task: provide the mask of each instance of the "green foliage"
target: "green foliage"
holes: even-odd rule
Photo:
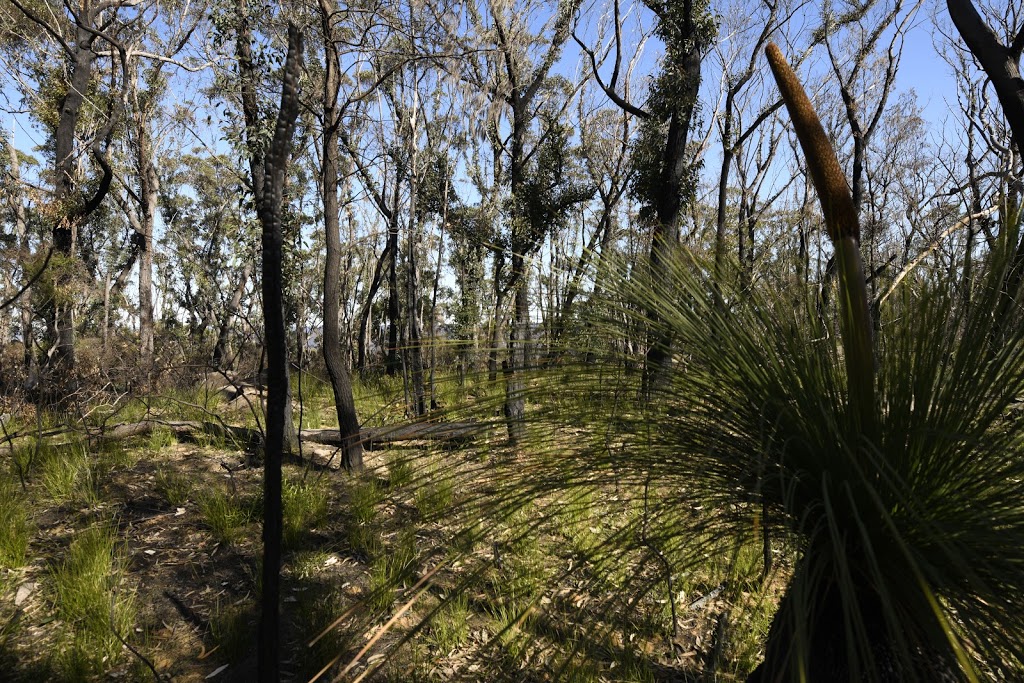
[[[150,434],[147,446],[150,452],[158,451],[173,445],[177,442],[176,436],[172,430],[166,427],[161,426],[153,429]]]
[[[161,468],[157,473],[155,479],[156,490],[169,504],[175,507],[183,506],[188,500],[192,494],[194,485],[190,478],[173,470]]]
[[[393,491],[403,488],[414,481],[415,475],[413,459],[405,456],[399,452],[391,454],[388,460],[388,482],[389,488]]]
[[[0,536],[0,568],[11,569],[24,565],[32,528],[29,519],[28,501],[14,480],[4,475],[0,475],[0,528],[3,532]]]
[[[131,637],[135,619],[136,601],[134,591],[124,586],[125,565],[117,546],[117,538],[113,529],[105,526],[97,526],[81,531],[69,547],[66,559],[50,569],[53,605],[65,626],[65,642],[54,656],[54,666],[61,674],[61,681],[89,681],[108,669],[125,655],[122,646],[115,633],[125,638]]]
[[[282,491],[283,515],[283,543],[285,548],[294,548],[299,546],[303,538],[311,531],[324,524],[328,516],[328,491],[323,479],[313,479],[308,481],[299,481],[285,480]]]
[[[519,230],[513,231],[513,250],[520,250],[565,227],[573,208],[586,201],[594,195],[596,189],[575,180],[572,165],[578,160],[577,151],[570,146],[571,129],[562,121],[559,113],[545,109],[540,112],[541,124],[545,132],[528,170],[522,187],[514,199],[516,203],[515,214],[524,222]]]
[[[41,482],[49,497],[59,503],[79,503],[90,505],[97,503],[99,499],[95,466],[84,444],[76,441],[59,448],[49,448],[41,453]]]
[[[374,558],[370,568],[370,594],[367,599],[367,604],[373,612],[386,612],[395,600],[397,589],[409,579],[416,567],[417,553],[414,532],[404,531],[399,534],[391,548]]]
[[[658,216],[658,205],[664,201],[668,192],[677,192],[679,196],[671,199],[681,202],[690,201],[696,188],[698,166],[689,162],[689,151],[680,149],[669,150],[670,127],[691,125],[695,119],[694,112],[700,107],[697,97],[700,75],[699,63],[712,44],[717,31],[712,13],[706,0],[685,3],[647,0],[646,4],[659,16],[654,32],[665,44],[665,52],[661,70],[651,85],[646,109],[652,115],[642,121],[633,152],[633,165],[636,170],[631,183],[631,192],[640,204],[639,216],[642,222],[649,225],[654,223]],[[677,188],[666,187],[666,178],[675,173],[673,168],[665,168],[667,164],[682,163],[685,158],[688,164]],[[676,155],[670,158],[669,151]]]
[[[1011,490],[1024,474],[1018,453],[1021,425],[1005,419],[1015,398],[1024,392],[1024,334],[1019,330],[994,347],[991,315],[1000,298],[998,278],[979,282],[971,307],[962,305],[954,284],[933,284],[883,312],[879,348],[879,434],[866,434],[848,403],[842,351],[834,335],[826,336],[816,315],[763,291],[749,291],[750,302],[726,313],[717,306],[700,267],[684,258],[675,267],[671,283],[633,283],[629,293],[661,318],[687,353],[686,365],[624,433],[649,435],[623,453],[630,469],[638,465],[655,481],[686,483],[677,505],[693,501],[716,512],[702,518],[678,518],[679,527],[661,532],[706,539],[697,543],[710,551],[719,539],[744,537],[757,510],[765,509],[774,538],[793,539],[801,552],[775,627],[791,633],[796,646],[785,658],[789,678],[799,665],[828,657],[816,636],[831,629],[853,656],[848,665],[871,681],[883,675],[874,666],[882,656],[907,680],[926,679],[938,670],[957,671],[966,678],[990,668],[1011,679],[1019,676],[1024,658],[1020,645],[1006,643],[1005,634],[1024,632],[1020,606],[1008,610],[1007,595],[1018,595],[1021,573],[1013,568],[1024,532]],[[921,664],[918,653],[927,651],[929,663]]]
[[[445,598],[444,603],[432,617],[429,626],[428,638],[430,643],[443,654],[447,654],[460,647],[466,642],[469,636],[469,623],[470,611],[468,597],[464,592]]]
[[[451,473],[444,469],[429,464],[419,470],[414,491],[414,498],[416,507],[423,519],[435,519],[449,510],[454,499],[454,482]]]
[[[217,541],[228,544],[234,543],[238,539],[243,528],[261,516],[261,504],[259,499],[244,499],[218,488],[213,488],[202,492],[198,496],[198,506],[206,526]]]
[[[355,481],[349,492],[349,510],[355,524],[369,524],[377,518],[377,505],[383,501],[385,494],[375,479],[366,478],[362,480]]]
[[[383,548],[380,531],[375,523],[378,517],[377,506],[383,501],[384,493],[374,478],[353,479],[353,484],[349,491],[348,509],[352,522],[346,526],[347,539],[353,551],[369,558],[375,558],[382,552]]]

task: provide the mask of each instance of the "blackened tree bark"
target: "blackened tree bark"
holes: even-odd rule
[[[1014,142],[1020,154],[1024,154],[1024,80],[1021,76],[1020,67],[1021,54],[1024,49],[1024,27],[1020,28],[1010,44],[1003,45],[997,35],[984,21],[970,0],[947,0],[947,8],[953,22],[965,43],[990,79],[1011,129]]]
[[[350,470],[360,470],[363,466],[360,428],[354,402],[350,375],[343,356],[340,334],[340,278],[341,256],[338,194],[339,186],[339,130],[341,123],[341,112],[337,105],[340,86],[339,54],[334,40],[331,19],[337,12],[335,0],[318,0],[325,53],[325,68],[321,173],[321,189],[323,196],[326,250],[324,281],[323,353],[334,396],[340,434],[343,444],[342,465]]]
[[[1020,64],[1024,43],[1024,26],[1019,28],[1009,45],[1003,45],[998,36],[984,21],[970,0],[947,0],[947,8],[954,24],[968,48],[975,57],[991,81],[1010,127],[1013,140],[1019,155],[1024,155],[1024,79],[1021,75]],[[1007,324],[1012,324],[1009,314],[1017,299],[1024,277],[1024,239],[1020,239],[1002,282],[1003,296],[1000,309],[995,316],[994,341],[998,343]]]
[[[252,33],[247,0],[238,0],[236,46],[242,90],[242,100],[253,187],[258,216],[262,226],[262,286],[267,366],[267,406],[264,466],[264,503],[262,589],[258,660],[260,683],[276,683],[279,679],[279,621],[282,515],[282,462],[288,433],[291,429],[287,337],[284,314],[283,225],[282,213],[285,181],[299,108],[299,80],[302,68],[303,39],[300,30],[291,23],[288,28],[288,48],[284,66],[282,95],[272,139],[267,147],[258,139],[259,113],[256,100],[256,74],[252,59]]]
[[[716,31],[706,0],[684,0],[678,3],[644,2],[657,18],[655,33],[666,45],[662,71],[653,85],[648,105],[642,108],[631,103],[618,92],[618,79],[622,71],[622,18],[617,0],[613,2],[614,66],[610,80],[606,83],[599,77],[597,54],[576,35],[575,40],[588,56],[598,84],[615,104],[642,120],[633,191],[641,205],[641,217],[653,226],[648,268],[653,282],[664,282],[669,259],[677,247],[685,204],[693,190],[695,175],[687,149],[688,137],[698,102],[697,97],[701,81],[701,62]],[[671,334],[659,324],[659,315],[653,310],[647,313],[654,324],[649,336],[641,394],[648,396],[654,384],[666,375],[670,359]]]
[[[659,81],[660,96],[652,98],[651,116],[644,124],[668,123],[660,158],[653,170],[658,179],[657,186],[647,186],[649,195],[645,199],[653,205],[655,216],[649,260],[649,266],[653,281],[660,281],[667,270],[667,263],[678,244],[684,203],[692,191],[693,175],[687,152],[688,135],[693,121],[701,79],[701,61],[714,30],[706,24],[709,20],[707,7],[699,0],[684,0],[677,16],[659,16],[659,32],[666,41],[666,65]],[[643,377],[643,392],[647,395],[655,382],[664,378],[670,362],[672,338],[667,330],[655,329],[648,344]]]

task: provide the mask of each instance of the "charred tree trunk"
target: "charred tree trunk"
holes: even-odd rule
[[[265,157],[256,136],[260,123],[256,97],[257,80],[252,58],[252,37],[247,0],[239,0],[237,7],[239,25],[236,46],[242,89],[242,100],[254,195],[262,230],[262,284],[267,364],[267,397],[266,440],[264,460],[264,500],[262,590],[258,658],[260,683],[275,683],[279,680],[280,628],[279,620],[282,519],[282,463],[285,452],[291,446],[287,442],[288,433],[293,431],[290,421],[290,400],[286,325],[284,316],[283,235],[282,213],[285,181],[299,108],[299,82],[302,66],[302,34],[292,23],[288,28],[288,49],[284,67],[281,102],[271,143]]]
[[[343,356],[340,332],[340,277],[341,255],[338,194],[339,132],[341,113],[336,106],[340,85],[339,58],[333,38],[331,18],[337,9],[330,0],[320,0],[319,5],[325,50],[324,128],[321,171],[326,247],[324,286],[323,353],[334,396],[339,429],[344,443],[342,458],[343,466],[350,470],[359,470],[363,468],[362,447],[360,439],[360,428],[353,397],[351,379]]]
[[[73,200],[76,162],[75,149],[76,130],[85,96],[91,80],[95,55],[91,48],[96,36],[81,26],[76,28],[76,40],[69,88],[59,108],[60,116],[54,136],[56,173],[55,201],[58,206],[69,205]],[[67,300],[56,301],[53,321],[55,350],[51,362],[54,370],[73,370],[76,364],[75,349],[74,308],[69,296]],[[57,276],[62,280],[70,280],[76,255],[77,239],[77,216],[71,211],[63,210],[52,230],[54,252],[59,258]]]
[[[673,93],[673,104],[668,116],[668,129],[660,163],[660,194],[655,199],[655,222],[649,257],[649,268],[653,282],[664,281],[671,255],[677,249],[684,198],[689,192],[690,170],[687,152],[687,142],[701,80],[701,46],[700,29],[695,20],[695,9],[691,0],[684,0],[683,25],[679,28],[681,44],[688,46],[677,58],[673,68],[678,70],[679,89]],[[642,395],[649,396],[654,386],[665,378],[671,358],[672,334],[661,324],[657,312],[649,311],[655,324],[649,339],[642,381]]]

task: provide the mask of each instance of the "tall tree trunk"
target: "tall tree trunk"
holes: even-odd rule
[[[342,465],[350,470],[360,470],[363,466],[362,448],[359,423],[355,407],[350,376],[343,356],[340,329],[340,277],[341,255],[338,194],[339,132],[341,113],[336,106],[340,86],[339,57],[333,38],[331,19],[338,9],[333,0],[319,0],[323,38],[325,47],[324,126],[321,170],[326,248],[324,283],[323,353],[333,392],[340,433],[343,442]]]
[[[247,260],[244,264],[237,284],[220,321],[217,338],[211,358],[211,362],[214,367],[220,369],[232,369],[234,360],[231,348],[231,330],[243,296],[253,269],[253,264]]]
[[[664,282],[672,255],[677,248],[682,210],[681,198],[688,168],[686,160],[686,145],[699,79],[699,58],[695,64],[696,73],[688,73],[682,78],[695,82],[692,102],[688,97],[686,105],[682,105],[671,115],[662,162],[662,196],[656,206],[656,217],[649,257],[649,266],[652,282]],[[649,339],[642,381],[642,394],[649,396],[655,385],[665,378],[670,362],[672,338],[671,333],[657,324]],[[652,321],[660,322],[660,316],[652,309],[649,313]]]
[[[384,249],[377,260],[372,278],[368,287],[365,301],[359,315],[359,332],[357,342],[357,368],[361,371],[366,370],[366,347],[369,335],[368,329],[372,311],[372,304],[383,278],[384,269],[391,257],[391,242],[388,238]]]
[[[19,259],[22,268],[24,285],[27,285],[31,277],[28,267],[29,263],[30,246],[26,212],[22,199],[19,155],[10,137],[8,143],[8,151],[10,159],[12,191],[10,195],[15,226],[15,235],[18,239]],[[33,344],[32,324],[33,312],[31,301],[31,287],[26,287],[23,292],[19,309],[20,324],[23,347],[23,368],[30,372],[34,369],[35,357],[32,350]]]
[[[398,218],[396,210],[389,222],[388,247],[390,258],[388,275],[389,289],[387,304],[388,334],[385,368],[387,376],[396,376],[401,370],[402,362],[399,356],[400,348],[399,332],[400,322],[400,313],[398,279]],[[396,174],[395,187],[395,195],[397,199],[400,183],[400,174]]]
[[[73,275],[76,258],[78,217],[75,209],[69,206],[73,200],[76,167],[75,142],[77,126],[86,93],[89,87],[95,55],[91,47],[95,37],[84,27],[77,27],[75,49],[72,61],[72,69],[68,92],[61,102],[59,120],[54,136],[55,154],[55,203],[60,209],[52,231],[55,255],[59,257],[57,273],[62,285],[69,285]],[[73,371],[76,363],[73,295],[69,294],[55,302],[54,321],[55,345],[51,363],[55,370]],[[82,18],[87,21],[91,12],[86,9]]]
[[[239,65],[243,111],[252,180],[252,187],[262,228],[262,284],[267,364],[267,397],[266,440],[264,460],[264,500],[262,590],[258,656],[260,683],[275,683],[279,680],[280,630],[279,617],[282,516],[282,459],[288,445],[287,436],[291,429],[287,337],[284,314],[283,233],[282,215],[285,181],[299,108],[299,80],[302,68],[302,34],[292,23],[288,28],[288,49],[284,66],[281,102],[271,143],[265,157],[256,136],[261,122],[256,97],[257,78],[252,58],[252,33],[247,0],[238,0],[236,49]]]
[[[496,382],[498,363],[497,358],[504,325],[504,304],[506,293],[506,288],[502,287],[501,280],[504,268],[504,256],[502,252],[496,251],[493,257],[493,274],[494,304],[489,333],[488,344],[488,382]]]
[[[139,291],[140,313],[140,353],[141,369],[148,384],[153,368],[154,330],[152,280],[153,266],[153,229],[158,208],[159,180],[153,158],[152,142],[147,117],[143,112],[137,112],[136,117],[138,144],[138,156],[140,179],[140,198],[142,205],[142,231],[139,244]]]
[[[514,302],[512,326],[509,333],[508,356],[503,368],[506,386],[506,397],[504,409],[510,446],[516,447],[525,441],[525,401],[523,397],[524,383],[520,375],[525,368],[528,350],[529,301],[527,263],[527,251],[529,247],[520,235],[523,217],[517,217],[512,220],[510,286],[513,291]],[[519,206],[519,197],[525,177],[525,139],[528,120],[527,108],[530,102],[514,91],[512,97],[512,129],[509,165],[510,189],[513,207]]]
[[[419,284],[416,254],[417,226],[416,215],[417,190],[415,136],[414,131],[412,143],[412,161],[410,179],[410,213],[407,240],[408,250],[406,262],[406,314],[408,326],[409,341],[408,348],[410,363],[413,414],[418,417],[426,413],[423,360],[421,339],[420,320],[417,303]]]
[[[656,217],[650,249],[649,268],[653,282],[665,282],[670,259],[678,244],[684,196],[688,193],[689,171],[687,143],[701,80],[701,44],[705,41],[700,37],[692,0],[683,0],[683,25],[679,27],[681,44],[688,46],[672,66],[680,83],[672,96],[674,100],[668,119],[668,129],[660,163],[660,193],[655,202]],[[652,310],[648,313],[656,324],[649,339],[642,381],[642,393],[648,397],[652,389],[666,377],[670,363],[672,339],[670,331],[660,324],[660,316]]]

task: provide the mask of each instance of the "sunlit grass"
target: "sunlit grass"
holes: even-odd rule
[[[448,598],[448,600],[430,620],[427,638],[429,642],[438,649],[441,654],[448,654],[465,644],[469,636],[469,619],[471,614],[468,597],[464,592]]]
[[[97,526],[81,531],[68,549],[67,557],[50,569],[53,605],[64,624],[64,645],[54,654],[54,667],[62,673],[61,681],[87,681],[107,670],[125,655],[117,634],[126,639],[132,637],[137,607],[134,589],[125,584],[125,566],[114,529],[104,526]]]
[[[293,548],[299,546],[302,540],[312,531],[324,524],[328,516],[328,493],[326,484],[323,479],[311,478],[306,481],[291,478],[284,480],[282,493],[283,513],[283,543],[285,548]]]
[[[28,546],[31,535],[31,525],[29,520],[28,499],[15,480],[4,475],[0,475],[0,534],[0,568],[16,568],[22,566],[26,561]]]
[[[370,595],[366,603],[373,612],[384,612],[390,608],[396,597],[398,588],[405,584],[411,576],[416,566],[417,552],[414,532],[407,530],[399,533],[392,546],[373,560],[370,567]]]
[[[48,496],[57,503],[69,503],[93,505],[99,501],[99,497],[96,464],[90,456],[84,444],[76,441],[57,449],[47,449],[40,463],[42,485]]]
[[[259,518],[260,510],[259,500],[242,498],[217,488],[204,491],[198,498],[197,503],[205,525],[216,540],[226,544],[234,543],[239,537],[246,526]]]

